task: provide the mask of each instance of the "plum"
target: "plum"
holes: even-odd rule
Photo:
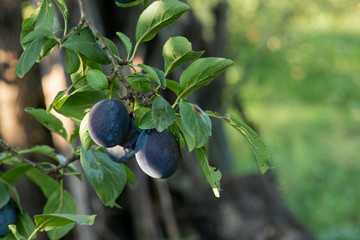
[[[89,133],[91,138],[93,139],[95,143],[103,147],[113,147],[117,145],[124,140],[127,134],[129,126],[129,118],[127,110],[122,102],[117,99],[104,99],[95,104],[92,108],[89,115],[88,126]]]
[[[138,0],[116,0],[117,2],[122,3],[129,3],[137,1]]]
[[[5,237],[10,231],[8,227],[8,225],[15,224],[16,222],[16,212],[14,204],[13,205],[12,201],[10,201],[0,209],[0,237]]]
[[[140,130],[136,127],[135,122],[133,117],[129,116],[129,127],[128,132],[124,140],[118,145],[114,147],[110,148],[105,148],[105,151],[109,158],[115,162],[120,163],[124,163],[128,161],[133,159],[135,156],[135,146],[140,133]]]
[[[140,130],[137,128],[133,117],[129,116],[129,126],[127,134],[125,138],[119,145],[125,148],[130,148],[134,149],[136,144],[136,142],[140,133]]]
[[[135,157],[135,152],[134,148],[126,148],[119,145],[116,146],[111,148],[105,148],[105,151],[108,157],[113,161],[119,163],[123,163],[127,162],[131,160]]]
[[[149,129],[151,130],[146,130],[141,133],[137,141],[135,148],[135,156],[138,164],[142,170],[148,175],[154,178],[166,178],[172,175],[177,169],[180,158],[179,147],[174,137],[170,131],[166,129],[160,133],[155,129]]]

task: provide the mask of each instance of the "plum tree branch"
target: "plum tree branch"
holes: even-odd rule
[[[0,150],[4,152],[8,152],[11,155],[15,157],[23,163],[30,165],[32,167],[36,168],[42,172],[48,175],[52,175],[56,173],[57,173],[61,172],[59,171],[65,168],[70,164],[75,161],[79,159],[77,155],[73,155],[64,162],[54,167],[46,168],[35,162],[28,159],[19,153],[18,151],[11,147],[4,141],[0,138]],[[58,178],[62,178],[64,174],[61,174],[56,177]]]
[[[88,27],[95,38],[97,40],[111,62],[112,66],[112,71],[111,76],[109,80],[110,82],[117,78],[124,86],[126,89],[127,95],[122,98],[133,102],[135,100],[133,96],[137,98],[142,100],[147,106],[151,106],[152,102],[150,98],[154,94],[144,94],[132,88],[130,84],[127,81],[122,71],[124,65],[128,65],[130,63],[115,56],[111,51],[109,47],[104,38],[88,18],[85,6],[84,0],[77,0],[80,8],[80,17],[81,15],[80,21],[78,27],[82,21],[84,25]]]

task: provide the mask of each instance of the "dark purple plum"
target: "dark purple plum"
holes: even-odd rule
[[[127,134],[129,126],[129,118],[127,110],[122,102],[116,99],[104,99],[95,104],[91,110],[89,115],[88,126],[89,133],[94,142],[99,145],[103,147],[113,147],[117,145],[124,140]]]
[[[130,148],[134,149],[138,138],[140,133],[140,130],[137,128],[133,117],[129,116],[129,126],[127,134],[125,138],[119,145],[125,148]]]
[[[5,237],[10,231],[8,227],[8,225],[15,224],[16,222],[16,212],[14,204],[10,201],[7,204],[0,209],[0,237]]]
[[[139,166],[145,173],[151,177],[156,178],[166,178],[172,175],[177,169],[180,158],[180,154],[178,145],[174,137],[170,131],[166,129],[162,132],[158,132],[155,128],[150,130],[146,130],[141,133],[137,141],[135,149],[135,156]]]
[[[129,3],[137,1],[138,0],[116,0],[117,2],[122,3]]]
[[[135,152],[134,148],[126,148],[119,145],[116,146],[111,148],[105,148],[105,151],[108,157],[113,161],[119,163],[123,163],[127,162],[131,160],[135,157]]]

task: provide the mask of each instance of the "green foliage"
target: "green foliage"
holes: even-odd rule
[[[64,67],[73,84],[64,90],[60,90],[46,110],[28,107],[24,110],[30,114],[49,130],[63,137],[71,149],[74,159],[67,159],[48,146],[37,146],[27,149],[0,154],[0,162],[12,165],[11,169],[0,175],[0,208],[12,197],[21,209],[19,196],[12,185],[23,175],[28,176],[41,190],[47,199],[42,215],[34,216],[35,225],[23,209],[19,214],[21,223],[11,226],[12,235],[8,239],[34,239],[38,231],[46,231],[50,239],[59,239],[67,234],[76,223],[89,225],[93,224],[95,216],[77,215],[77,206],[71,194],[63,188],[62,182],[50,177],[54,173],[62,178],[72,174],[85,176],[105,206],[120,207],[116,202],[127,182],[135,183],[135,176],[125,164],[113,162],[106,154],[103,148],[95,145],[89,133],[88,126],[89,111],[100,100],[118,97],[127,104],[138,129],[155,129],[159,132],[169,129],[174,136],[173,147],[187,147],[190,152],[194,151],[199,163],[200,168],[216,197],[220,197],[221,171],[209,165],[207,144],[212,131],[212,124],[209,116],[218,118],[228,123],[241,133],[248,142],[258,162],[261,172],[266,172],[269,162],[269,157],[267,148],[254,131],[235,117],[223,117],[209,111],[203,111],[199,106],[185,101],[188,95],[211,82],[234,63],[230,59],[212,57],[200,58],[205,51],[193,51],[191,43],[183,36],[173,36],[163,46],[164,69],[160,69],[144,64],[133,65],[133,61],[140,43],[152,40],[158,32],[172,24],[191,8],[180,0],[156,0],[147,7],[148,1],[117,1],[116,5],[123,7],[133,6],[143,2],[143,6],[147,6],[138,19],[135,31],[135,47],[128,36],[120,32],[116,33],[127,53],[126,58],[121,58],[118,48],[113,41],[102,36],[89,21],[86,12],[82,12],[83,19],[71,31],[67,32],[68,11],[64,0],[48,0],[43,0],[31,16],[23,21],[20,39],[24,51],[16,67],[16,72],[19,77],[23,77],[37,61],[50,54],[55,46],[65,49]],[[63,38],[57,38],[58,34],[52,31],[54,23],[55,4],[64,18]],[[67,133],[61,121],[50,112],[54,111],[74,121],[77,126],[71,135]],[[58,164],[48,162],[28,164],[32,161],[24,157],[26,153],[38,153],[55,160]],[[184,64],[192,62],[182,73],[180,79],[169,80],[165,76]],[[166,89],[173,91],[177,97],[175,101],[171,103],[164,99],[161,92]],[[84,172],[80,172],[71,165],[72,160],[79,159]],[[130,66],[135,72],[125,77],[122,72],[124,64]],[[109,76],[103,73],[102,65],[110,65],[111,72]],[[73,139],[80,137],[80,146],[73,147]],[[144,72],[136,72],[135,67],[140,67]],[[119,93],[126,92],[126,97]]]

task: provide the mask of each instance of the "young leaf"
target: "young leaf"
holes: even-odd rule
[[[59,109],[55,108],[56,111],[61,114],[65,116],[73,119],[79,121],[81,121],[85,115],[92,106],[102,99],[106,98],[105,94],[103,92],[99,91],[82,91],[80,92],[76,92],[76,93],[69,96]]]
[[[148,73],[152,78],[154,81],[158,83],[161,87],[165,89],[166,87],[166,81],[164,72],[154,67],[148,66],[144,64],[138,64],[138,66]]]
[[[233,63],[230,59],[218,58],[211,57],[209,58],[202,58],[195,61],[187,68],[184,71],[181,75],[180,79],[180,83],[181,97],[185,97],[200,87],[208,84],[228,67],[232,65]]]
[[[10,198],[9,190],[7,184],[4,183],[4,181],[0,179],[0,209],[7,204]]]
[[[69,49],[65,49],[65,70],[69,75],[74,73],[79,69],[80,65],[80,60],[78,54],[74,51]]]
[[[153,117],[156,128],[158,132],[162,132],[163,130],[169,126],[176,120],[175,111],[171,106],[163,97],[159,96],[158,96],[153,100],[152,111]]]
[[[41,190],[47,198],[54,192],[59,188],[59,183],[55,180],[47,175],[41,172],[38,169],[34,168],[33,168],[28,171],[27,171],[26,175],[37,185],[38,185]]]
[[[48,199],[47,203],[45,205],[43,210],[43,214],[61,213],[62,214],[76,214],[77,212],[77,208],[76,203],[74,199],[69,192],[59,187]],[[75,223],[73,223],[60,228],[57,228],[48,232],[47,233],[50,239],[60,239],[64,236],[74,227]]]
[[[87,151],[88,151],[93,144],[94,143],[91,137],[90,136],[88,129],[88,121],[89,113],[87,113],[81,122],[79,132],[81,144],[84,150]]]
[[[67,29],[68,13],[67,7],[65,1],[66,0],[54,0],[55,4],[57,5],[61,12],[63,16],[64,20],[64,36],[66,35]]]
[[[180,102],[179,107],[182,122],[187,131],[191,135],[194,140],[194,144],[197,149],[204,146],[207,144],[209,136],[211,136],[211,122],[208,115],[197,106],[189,103],[184,102]]]
[[[128,55],[127,58],[128,59],[132,49],[132,44],[130,38],[126,36],[126,35],[120,32],[116,32],[116,35],[119,37],[123,44],[126,50]]]
[[[22,54],[15,68],[17,76],[21,78],[29,71],[36,61],[42,49],[43,44],[44,40],[43,37],[38,37],[28,45],[24,52]]]
[[[95,39],[88,27],[79,30],[73,34],[63,43],[63,47],[76,51],[82,54],[91,60],[101,64],[109,64],[111,63],[106,54]]]
[[[53,24],[54,24],[55,10],[50,1],[51,0],[44,0],[42,3],[39,15],[37,21],[35,25],[35,30],[39,29],[52,30]]]
[[[162,54],[164,59],[165,65],[164,67],[165,71],[165,75],[166,75],[181,65],[187,62],[194,60],[199,57],[204,53],[204,51],[196,52],[192,50],[192,45],[186,38],[181,36],[176,36],[178,37],[173,37],[168,40],[165,44],[163,48]]]
[[[116,205],[115,201],[118,197],[122,191],[125,185],[127,180],[126,173],[122,164],[115,163],[109,159],[105,153],[91,149],[86,152],[82,148],[81,153],[81,164],[88,179],[90,183],[105,206],[110,206],[112,207]]]
[[[195,148],[195,152],[203,173],[204,174],[207,181],[209,183],[213,190],[214,194],[216,197],[220,197],[220,182],[222,175],[220,171],[209,165],[208,158],[207,147],[205,146],[200,148]]]
[[[213,113],[209,111],[206,112],[212,117],[215,117],[225,121],[226,122],[231,126],[241,133],[241,134],[246,140],[248,142],[251,149],[254,154],[259,166],[260,170],[263,174],[268,170],[270,162],[270,157],[268,149],[264,142],[260,139],[257,133],[248,126],[241,121],[235,117],[230,115],[224,117],[217,113]]]
[[[144,10],[140,16],[137,23],[136,28],[136,39],[137,43],[149,41],[154,38],[157,32],[173,23],[185,12],[191,8],[186,4],[177,0],[158,0],[160,1],[155,1]]]
[[[87,215],[67,214],[63,214],[56,213],[52,214],[46,214],[38,215],[34,216],[35,221],[36,225],[36,229],[40,229],[40,231],[44,231],[42,230],[48,231],[57,228],[65,226],[72,223],[77,223],[81,225],[91,225],[94,223],[95,217],[97,215]]]
[[[36,22],[38,18],[41,7],[41,2],[38,7],[37,7],[29,18],[25,19],[24,20],[22,23],[22,27],[20,35],[20,42],[22,42],[24,37],[33,31],[35,27]],[[23,47],[24,49],[24,46]]]
[[[67,133],[64,127],[63,128],[63,123],[56,117],[52,114],[51,113],[47,113],[46,110],[42,109],[35,109],[31,107],[27,107],[29,108],[25,108],[25,112],[29,113],[30,114],[34,117],[43,125],[51,131],[52,131],[62,136],[66,141],[67,137]]]
[[[93,89],[97,90],[101,90],[108,89],[109,87],[109,85],[108,80],[106,76],[102,71],[96,70],[91,70],[86,74],[86,78],[88,83]]]
[[[138,4],[143,0],[116,0],[116,5],[120,7],[128,7],[133,6]]]

